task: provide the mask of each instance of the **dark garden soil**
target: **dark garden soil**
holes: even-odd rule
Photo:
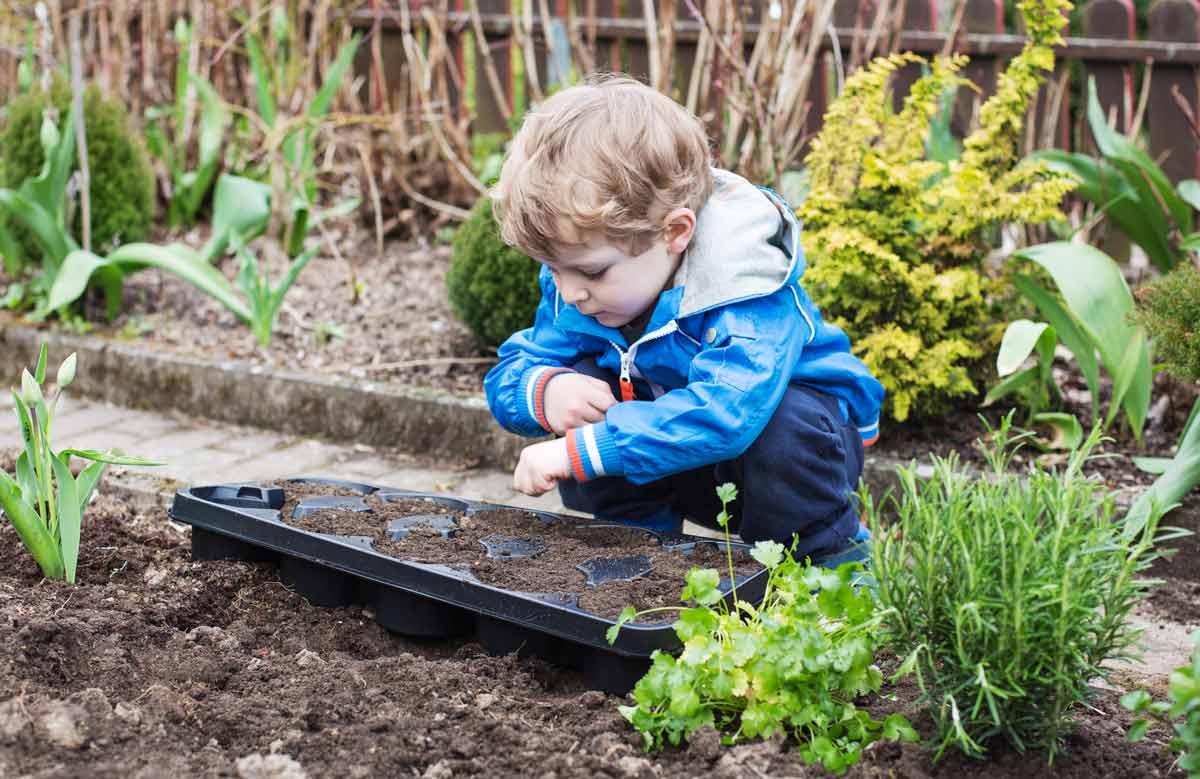
[[[135,342],[148,348],[219,361],[237,360],[281,369],[446,389],[461,395],[479,394],[483,376],[494,359],[452,315],[445,294],[445,274],[449,266],[450,246],[441,242],[385,242],[383,255],[377,257],[373,232],[341,220],[330,230],[342,256],[341,262],[326,249],[308,265],[285,297],[270,347],[262,350],[248,328],[217,302],[173,275],[149,268],[126,278],[121,314],[110,324],[105,322],[102,301],[89,299],[84,313],[91,324],[90,335]],[[259,240],[259,261],[275,285],[283,277],[289,261],[267,241]],[[163,233],[152,238],[157,243],[181,242],[199,248],[208,237],[207,227],[182,234]],[[220,267],[232,281],[237,271],[237,259],[225,258]],[[0,289],[8,280],[0,275]]]
[[[665,550],[653,534],[634,529],[581,524],[569,518],[555,523],[535,513],[516,509],[493,509],[470,514],[431,499],[368,496],[334,485],[269,483],[286,489],[282,516],[285,523],[313,532],[369,538],[377,551],[409,561],[448,565],[468,572],[486,584],[521,592],[574,594],[581,609],[613,619],[628,605],[640,610],[678,606],[684,576],[692,567],[712,567],[724,572],[729,568],[722,543],[703,542],[687,553]],[[360,499],[363,510],[328,508],[295,517],[292,512],[306,497],[338,495]],[[634,566],[629,579],[599,576],[600,580],[588,585],[588,570],[602,561],[621,561]],[[748,577],[762,569],[747,553],[736,550],[733,557],[735,575]],[[388,527],[395,521],[416,518],[416,522],[405,527],[407,534],[397,539]],[[672,612],[659,612],[642,618],[647,622],[675,620]],[[425,522],[426,517],[446,518],[454,529],[433,519]]]
[[[782,739],[725,748],[712,732],[699,734],[690,746],[649,755],[616,709],[622,699],[586,689],[578,675],[534,660],[487,656],[474,643],[412,641],[386,633],[363,608],[318,609],[281,585],[270,564],[191,561],[187,533],[174,530],[161,513],[138,514],[103,494],[87,511],[77,586],[44,581],[7,522],[0,525],[0,776],[83,777],[239,776],[244,777],[505,776],[564,777],[825,776],[821,770],[804,766],[792,745]],[[1168,734],[1154,729],[1146,741],[1130,746],[1123,737],[1130,720],[1112,693],[1101,692],[1079,716],[1079,728],[1050,769],[1042,755],[1020,755],[998,746],[987,763],[950,756],[934,769],[920,746],[886,744],[871,748],[849,777],[1167,777],[1171,761],[1162,748]],[[917,689],[906,681],[862,702],[877,718],[902,709],[927,737],[930,719],[913,706]]]

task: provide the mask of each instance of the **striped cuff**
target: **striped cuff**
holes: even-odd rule
[[[879,419],[878,418],[870,425],[857,427],[858,432],[861,437],[864,448],[873,445],[878,441],[880,434]]]
[[[623,471],[620,456],[605,421],[569,430],[566,436],[567,449],[573,475],[576,480],[582,482],[605,476],[620,475]]]
[[[526,372],[520,388],[524,412],[545,431],[553,432],[545,416],[544,403],[544,395],[546,386],[552,377],[559,374],[572,372],[569,368],[554,366],[538,366]]]

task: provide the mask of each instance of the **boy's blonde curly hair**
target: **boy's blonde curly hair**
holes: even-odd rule
[[[669,97],[631,78],[602,76],[560,92],[529,111],[513,142],[491,197],[503,240],[537,259],[554,259],[557,247],[584,244],[595,233],[633,256],[644,252],[664,234],[663,218],[672,210],[683,206],[698,212],[714,189],[706,131],[698,118]]]

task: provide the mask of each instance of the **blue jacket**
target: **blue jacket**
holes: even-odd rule
[[[782,198],[729,172],[715,170],[716,188],[697,216],[696,230],[674,280],[675,286],[661,293],[643,337],[630,345],[618,329],[606,327],[562,300],[548,270],[540,272],[542,296],[534,325],[511,336],[499,349],[499,362],[484,379],[490,410],[505,429],[527,436],[547,433],[542,401],[547,383],[586,357],[633,384],[637,398],[611,406],[603,421],[568,431],[567,445],[576,479],[621,475],[638,484],[676,473],[738,457],[761,434],[791,382],[806,385],[836,397],[847,420],[856,426],[868,446],[877,438],[883,387],[850,351],[849,339],[838,327],[825,323],[799,282],[805,268],[798,221]]]

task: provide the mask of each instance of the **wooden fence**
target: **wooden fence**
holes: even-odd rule
[[[1196,125],[1182,107],[1200,104],[1200,0],[1154,0],[1143,23],[1149,30],[1145,40],[1139,40],[1132,0],[1089,0],[1078,13],[1079,37],[1070,37],[1057,52],[1058,68],[1041,94],[1027,146],[1091,150],[1084,114],[1087,78],[1095,77],[1101,102],[1123,131],[1135,123],[1148,135],[1149,149],[1174,181],[1200,176],[1200,151]],[[838,69],[862,62],[864,52],[878,54],[901,49],[932,56],[947,50],[947,28],[956,29],[948,49],[972,56],[965,74],[981,88],[981,95],[962,92],[955,110],[955,129],[962,133],[980,99],[992,93],[998,71],[1025,43],[1018,29],[1006,29],[1004,0],[966,0],[956,25],[938,15],[937,0],[906,0],[895,8],[872,52],[866,48],[880,0],[836,0],[832,27],[826,35],[821,75],[811,90],[807,132],[817,132],[827,102],[836,91]],[[565,66],[546,56],[550,50],[567,48],[567,23],[573,21],[586,43],[593,47],[598,68],[626,72],[645,80],[649,77],[650,47],[642,0],[585,0],[568,10],[568,0],[544,0],[527,25],[536,40],[538,77],[544,86],[562,75]],[[483,53],[473,33],[475,21],[464,0],[450,0],[444,19],[469,94],[456,94],[461,110],[473,113],[477,130],[504,130],[505,122],[494,94],[478,68]],[[520,105],[529,87],[518,47],[522,0],[478,0],[478,18],[509,105]],[[386,80],[398,79],[405,65],[398,14],[384,2],[354,11],[354,26],[378,31]],[[686,90],[702,26],[689,11],[686,2],[677,4],[673,82],[677,98]],[[763,14],[771,12],[772,0],[743,0],[746,48],[752,46]],[[910,71],[896,87],[899,101],[916,74]],[[420,26],[420,0],[411,0],[413,25]]]

